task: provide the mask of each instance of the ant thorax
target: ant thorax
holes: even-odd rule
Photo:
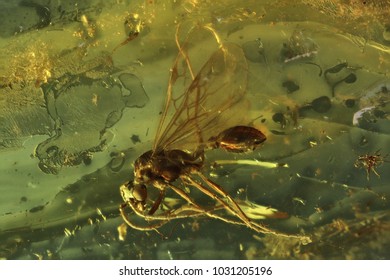
[[[174,182],[180,175],[190,173],[195,170],[198,171],[203,165],[204,156],[202,152],[193,154],[180,150],[164,150],[157,152],[150,151],[151,150],[141,155],[135,162],[134,169],[134,182],[139,183],[148,184],[154,181]]]
[[[146,184],[153,180],[155,176],[153,173],[152,163],[151,159],[152,153],[151,149],[143,154],[139,157],[137,159],[134,163],[134,183],[140,184],[144,183]]]

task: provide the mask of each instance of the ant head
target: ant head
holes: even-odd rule
[[[129,182],[120,186],[120,192],[123,199],[125,201],[135,200],[135,201],[144,203],[146,201],[147,195],[147,190],[145,185],[133,181],[129,181]]]

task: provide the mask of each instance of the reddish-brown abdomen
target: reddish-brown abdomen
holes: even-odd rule
[[[245,126],[236,126],[231,128],[227,129],[222,132],[217,136],[210,139],[214,147],[218,147],[226,150],[230,152],[240,153],[252,151],[258,147],[262,143],[266,140],[266,136],[262,132],[257,129],[253,127]]]

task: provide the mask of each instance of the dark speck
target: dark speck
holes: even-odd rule
[[[27,197],[23,196],[20,198],[21,203],[22,202],[26,202],[27,201]]]
[[[36,13],[39,17],[39,22],[34,26],[37,28],[42,28],[47,26],[50,25],[51,21],[51,12],[49,8],[33,2],[31,1],[21,1],[20,4],[21,6],[35,8]]]
[[[278,123],[282,125],[283,128],[286,124],[286,119],[284,115],[285,114],[278,112],[280,113],[275,113],[272,117],[273,121],[276,123]]]
[[[115,157],[119,155],[119,153],[117,152],[111,152],[110,155],[110,157]]]
[[[274,130],[270,130],[271,132],[272,133],[276,135],[286,135],[286,133],[282,131]]]
[[[29,212],[32,213],[33,213],[43,210],[45,206],[43,205],[39,206],[37,206],[30,209]]]
[[[283,82],[282,85],[286,89],[288,93],[292,93],[300,89],[299,85],[298,85],[293,81],[288,80],[288,81]]]
[[[134,133],[131,137],[131,141],[132,139],[133,144],[140,143],[141,142],[139,136],[138,135],[134,135]]]
[[[312,106],[313,110],[319,113],[326,113],[331,107],[331,101],[329,97],[325,96],[321,96],[321,97],[314,99],[311,104],[312,104]]]
[[[344,62],[325,70],[324,75],[326,76],[327,73],[332,73],[332,74],[340,72],[343,68],[347,67],[349,65],[345,62]]]
[[[353,73],[349,74],[344,80],[344,82],[350,84],[356,82],[357,78],[355,74]]]
[[[353,99],[348,99],[344,101],[346,102],[345,103],[346,107],[350,108],[354,107],[355,103],[355,100]]]
[[[83,159],[83,163],[87,166],[91,164],[92,160],[92,155],[86,155]]]

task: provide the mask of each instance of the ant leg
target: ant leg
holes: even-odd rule
[[[154,186],[160,190],[160,195],[151,208],[155,208],[155,210],[151,209],[148,213],[145,212],[137,206],[136,201],[129,199],[127,203],[122,205],[120,210],[123,218],[129,225],[133,227],[138,228],[139,227],[128,219],[123,210],[127,206],[131,208],[136,215],[143,218],[147,221],[161,221],[168,222],[174,219],[181,219],[190,217],[204,215],[202,207],[194,207],[195,203],[191,206],[187,205],[186,206],[182,206],[176,209],[169,209],[162,212],[163,213],[156,214],[155,211],[157,211],[158,207],[162,202],[164,197],[165,191],[168,187],[173,187],[166,183],[160,182],[155,182]],[[179,191],[176,188],[176,192],[180,195]],[[186,201],[189,202],[189,197],[187,197]],[[150,214],[151,210],[154,213]]]
[[[300,235],[288,234],[275,231],[263,225],[264,224],[254,222],[250,219],[247,216],[235,200],[218,185],[210,180],[202,174],[198,174],[211,188],[221,195],[230,202],[234,206],[232,206],[227,203],[222,199],[215,194],[211,192],[204,187],[203,186],[187,176],[186,179],[189,179],[190,182],[201,191],[210,197],[216,200],[224,206],[226,210],[227,210],[242,221],[246,226],[260,233],[268,234],[272,234],[276,236],[292,238],[297,238],[305,241],[305,242],[311,238],[306,236]]]
[[[121,215],[126,224],[132,228],[141,231],[149,231],[154,230],[158,232],[157,228],[161,227],[162,226],[168,222],[169,221],[163,221],[163,220],[158,223],[155,223],[151,225],[148,225],[144,226],[135,224],[134,222],[129,219],[124,210],[125,207],[129,205],[127,204],[122,204],[119,209]],[[134,209],[130,203],[131,208],[134,210]]]
[[[377,175],[378,178],[380,178],[380,175],[379,175],[374,167],[371,168],[371,169],[374,174]]]
[[[148,213],[148,215],[153,215],[160,205],[165,195],[165,189],[160,189],[160,192],[158,198],[156,199]]]
[[[276,168],[283,167],[287,168],[290,166],[286,163],[280,162],[282,163],[274,162],[269,162],[254,160],[217,160],[213,162],[213,163],[217,165],[234,165],[232,164],[239,165],[246,165],[257,166],[267,168]]]
[[[208,210],[200,206],[194,201],[182,190],[171,185],[170,188],[174,191],[184,199],[190,204],[195,207],[196,211],[197,211],[201,212],[199,214],[207,216],[211,218],[218,219],[223,221],[227,223],[239,225],[246,225],[242,222],[240,222],[225,218],[214,213],[212,213],[225,208],[226,207],[222,204],[218,206],[218,205],[215,206]]]
[[[200,174],[198,175],[215,191],[220,194],[232,204],[229,204],[220,197],[203,186],[192,179],[188,175],[186,178],[192,185],[196,187],[202,192],[211,198],[212,198],[224,206],[226,210],[241,220],[245,225],[259,233],[274,233],[273,231],[262,225],[253,222],[249,219],[238,205],[230,196],[230,195],[223,191],[220,187],[208,180],[204,175]]]

